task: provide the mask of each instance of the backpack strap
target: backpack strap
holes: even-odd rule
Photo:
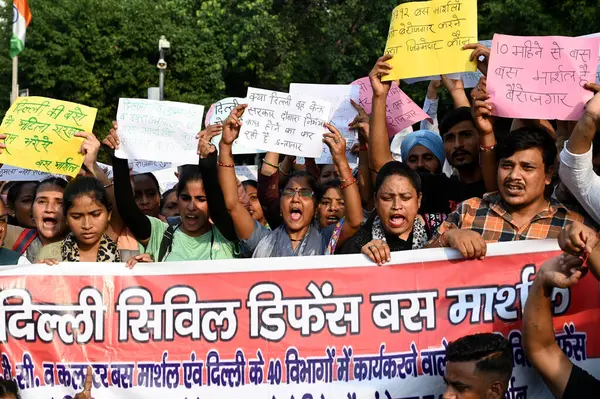
[[[171,252],[173,243],[174,233],[179,227],[180,225],[175,226],[169,225],[167,229],[164,233],[161,241],[159,250],[159,254],[157,262],[162,262],[167,255]]]
[[[19,236],[13,246],[12,250],[18,252],[20,255],[24,254],[33,241],[37,238],[38,234],[37,229],[25,229]]]

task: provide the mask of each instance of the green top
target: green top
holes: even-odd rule
[[[61,245],[62,241],[57,242],[53,243],[43,246],[39,251],[37,258],[38,260],[53,259],[59,262],[63,262],[61,250]]]
[[[231,259],[236,257],[238,253],[235,243],[227,240],[215,226],[212,226],[212,230],[198,237],[191,237],[186,234],[179,228],[176,229],[174,234],[171,252],[167,254],[164,260],[168,262],[177,261],[205,260],[218,259]],[[168,224],[158,219],[152,217],[148,217],[151,224],[151,236],[147,246],[145,248],[139,243],[140,253],[147,253],[151,255],[154,261],[158,261],[160,246],[164,233],[168,229]]]

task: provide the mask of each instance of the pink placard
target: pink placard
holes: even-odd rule
[[[594,38],[575,38],[554,36],[540,37],[523,37],[494,34],[488,71],[487,90],[491,97],[490,101],[493,105],[493,112],[496,116],[526,119],[578,120],[583,113],[585,105],[591,98],[593,94],[582,86],[587,82],[594,82],[598,63],[598,41]]]
[[[390,138],[410,126],[416,123],[429,118],[429,116],[400,89],[397,83],[393,82],[386,101],[386,113],[388,134]],[[360,94],[359,99],[360,105],[364,108],[367,113],[371,114],[372,110],[372,100],[373,92],[369,77],[364,77],[351,83],[353,85],[360,85]]]
[[[214,112],[215,104],[212,104],[208,110],[204,121],[205,127],[206,128],[209,126],[210,120],[211,117]]]

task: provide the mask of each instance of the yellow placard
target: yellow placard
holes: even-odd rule
[[[398,6],[393,10],[385,53],[394,56],[389,62],[393,68],[390,74],[381,79],[385,81],[462,72],[472,72],[476,70],[476,62],[468,61],[472,50],[462,50],[463,46],[470,43],[477,43],[477,0],[435,0],[405,3]]]
[[[97,112],[97,109],[74,103],[41,97],[19,97],[12,105],[6,114],[0,126],[0,133],[7,136],[5,140],[6,149],[0,155],[0,163],[49,173],[76,176],[80,169],[84,158],[79,152],[83,139],[73,136],[78,132],[92,132]]]

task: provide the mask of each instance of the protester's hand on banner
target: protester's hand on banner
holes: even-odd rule
[[[383,82],[381,80],[382,77],[391,74],[392,66],[387,61],[393,58],[391,54],[386,54],[378,59],[374,67],[369,74],[369,78],[372,86],[373,94],[376,97],[381,97],[386,98],[390,90],[392,82],[391,81]]]
[[[589,90],[595,93],[594,97],[586,104],[585,109],[585,115],[589,116],[593,120],[597,127],[600,126],[600,85],[593,83],[586,83],[584,87]]]
[[[578,257],[568,254],[562,254],[562,255],[552,258],[543,263],[538,273],[539,278],[541,279],[544,286],[550,288],[569,288],[579,282],[584,274],[581,268],[583,261]]]
[[[223,133],[221,143],[230,146],[238,138],[242,122],[240,119],[248,106],[247,104],[242,104],[233,109],[229,116],[224,123],[223,129]]]
[[[89,171],[93,171],[101,145],[100,142],[93,133],[89,132],[78,132],[73,135],[76,137],[83,138],[84,140],[79,151],[79,153],[84,155],[83,165],[85,165]]]
[[[373,262],[380,266],[386,263],[391,261],[391,256],[390,249],[387,243],[383,241],[379,240],[373,240],[362,247],[361,252],[369,258]]]
[[[209,126],[205,129],[198,133],[199,134],[195,137],[199,139],[198,144],[198,153],[201,159],[207,158],[210,154],[216,151],[216,147],[211,141],[214,137],[222,133],[223,129],[223,124],[215,124]]]
[[[324,136],[323,141],[330,149],[333,162],[337,167],[343,166],[348,164],[346,156],[346,140],[342,135],[339,130],[329,123],[325,123],[324,125],[330,132],[323,135]]]
[[[103,144],[110,148],[114,150],[119,149],[120,145],[120,140],[118,134],[118,125],[116,121],[113,121],[113,126],[110,130],[109,133],[102,142],[102,144]]]
[[[126,263],[126,267],[130,269],[134,269],[132,268],[138,263],[151,263],[154,261],[152,258],[151,254],[145,253],[146,254],[141,254],[133,257],[129,259]]]
[[[481,73],[487,76],[488,74],[488,68],[491,49],[479,43],[471,43],[463,46],[463,50],[474,50],[471,54],[470,61],[477,61],[478,68]],[[483,56],[482,60],[479,59]]]
[[[482,236],[478,233],[472,230],[452,229],[445,233],[447,242],[451,248],[458,250],[465,259],[482,259],[485,257],[487,250],[487,246]]]
[[[55,266],[59,264],[60,263],[58,260],[49,258],[47,259],[40,259],[35,262],[37,264],[45,264],[51,266]]]
[[[77,394],[74,398],[75,399],[90,399],[92,398],[91,393],[93,378],[92,377],[92,367],[88,365],[87,370],[87,372],[83,391]]]
[[[354,129],[358,131],[360,139],[367,142],[369,137],[370,117],[363,107],[352,100],[350,100],[352,106],[356,109],[358,113],[354,119],[349,125],[349,129]]]
[[[597,232],[590,228],[579,222],[573,222],[565,227],[561,232],[558,241],[561,250],[569,254],[576,256],[580,256],[586,253],[590,254],[600,242],[600,238]]]
[[[427,93],[426,95],[428,99],[433,100],[437,99],[438,97],[438,91],[442,85],[442,81],[434,79],[430,81],[427,89]]]

